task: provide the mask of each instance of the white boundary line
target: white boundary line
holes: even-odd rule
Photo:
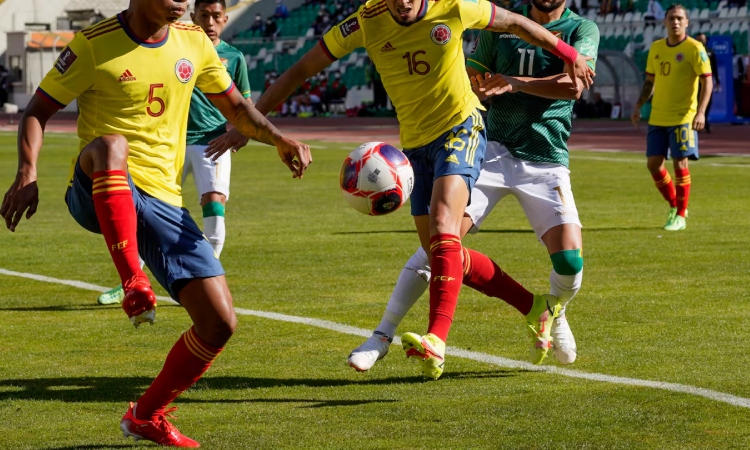
[[[446,352],[450,355],[503,367],[539,372],[544,372],[573,378],[639,387],[645,387],[698,396],[740,407],[750,409],[750,399],[720,392],[688,385],[623,377],[566,369],[554,366],[537,366],[527,362],[514,360],[483,353],[465,350],[454,347],[447,347]],[[365,337],[370,337],[371,331],[330,321],[282,314],[272,312],[235,308],[236,314],[254,316],[274,320],[311,326],[341,333]],[[64,285],[92,291],[104,292],[110,289],[105,287],[74,280],[57,279],[40,275],[12,271],[0,268],[0,275],[4,275],[25,278],[45,282]],[[177,304],[174,300],[159,295],[158,300],[173,304]],[[400,346],[400,338],[395,338],[393,343]]]

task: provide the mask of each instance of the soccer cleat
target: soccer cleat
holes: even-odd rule
[[[677,214],[677,208],[675,207],[671,207],[670,210],[666,224],[664,226],[665,230],[666,228],[666,227],[670,225],[670,224],[674,219]]]
[[[121,306],[137,329],[141,323],[147,322],[153,325],[155,317],[156,298],[150,286],[144,282],[140,282],[129,288],[125,295]]]
[[[686,229],[686,220],[684,216],[676,215],[664,228],[665,230],[672,231],[677,231]]]
[[[554,319],[559,316],[561,308],[558,297],[548,294],[534,295],[533,304],[530,312],[525,316],[527,321],[527,328],[532,341],[531,352],[531,359],[534,364],[541,364],[546,357],[552,345],[551,330]]]
[[[175,407],[159,411],[157,415],[150,420],[141,420],[136,418],[134,412],[136,405],[131,402],[128,410],[121,420],[120,427],[125,438],[132,437],[137,441],[142,439],[152,441],[162,446],[167,446],[187,448],[197,448],[201,445],[196,441],[188,437],[181,434],[167,419],[167,417],[176,418],[168,414],[178,409]]]
[[[124,290],[121,285],[114,288],[101,294],[98,298],[97,303],[101,305],[108,305],[117,304],[121,303],[125,295]]]
[[[365,342],[353,350],[348,357],[348,365],[358,371],[363,372],[369,370],[376,362],[384,357],[388,353],[392,338],[376,330]]]
[[[557,360],[563,364],[571,364],[576,360],[577,352],[576,342],[571,330],[564,312],[562,312],[560,316],[555,319],[552,326],[551,335],[554,354]]]
[[[401,336],[402,346],[406,353],[407,358],[414,356],[421,358],[422,370],[424,376],[436,380],[443,374],[444,367],[445,343],[438,337],[431,333],[421,336],[415,333],[406,333]]]

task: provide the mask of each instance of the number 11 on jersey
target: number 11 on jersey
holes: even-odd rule
[[[535,49],[529,49],[519,48],[518,51],[520,53],[519,76],[525,76],[523,75],[533,76],[533,65],[534,61]],[[525,61],[528,54],[528,70],[525,74],[524,72]]]

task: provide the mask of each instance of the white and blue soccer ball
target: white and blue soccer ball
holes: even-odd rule
[[[408,200],[414,185],[414,173],[408,158],[397,148],[382,142],[368,142],[353,150],[345,160],[340,173],[340,184],[344,198],[356,210],[364,214],[376,216],[388,214],[397,210]]]

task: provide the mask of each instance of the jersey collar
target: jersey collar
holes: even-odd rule
[[[125,32],[129,38],[137,44],[144,47],[151,48],[157,48],[163,46],[167,41],[171,27],[168,26],[167,31],[162,39],[158,41],[150,41],[142,40],[136,36],[134,32],[130,29],[125,20],[123,11],[117,15],[117,19]]]
[[[678,46],[682,43],[686,41],[688,39],[688,35],[686,34],[684,38],[679,42],[673,45],[669,43],[669,42],[668,38],[665,38],[665,42],[668,47],[674,47]]]

